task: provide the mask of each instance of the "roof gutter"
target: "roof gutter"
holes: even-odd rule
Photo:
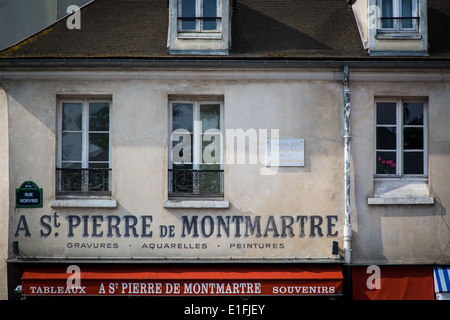
[[[410,58],[398,59],[393,58],[387,59],[347,59],[343,60],[337,59],[322,60],[308,59],[214,59],[171,58],[173,59],[159,58],[150,59],[148,58],[16,58],[12,59],[0,59],[0,68],[62,68],[93,68],[128,67],[141,68],[166,67],[225,67],[234,68],[238,67],[253,68],[251,67],[260,68],[262,67],[273,68],[343,68],[346,66],[353,68],[450,68],[450,60],[428,59],[414,59]]]

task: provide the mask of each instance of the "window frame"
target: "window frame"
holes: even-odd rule
[[[66,196],[78,196],[82,197],[91,196],[110,196],[112,188],[111,179],[111,175],[112,167],[111,163],[112,155],[112,137],[111,133],[112,117],[112,100],[107,98],[93,97],[91,98],[79,98],[58,99],[57,107],[57,111],[56,158],[56,171],[63,170],[63,162],[71,162],[69,161],[63,161],[62,157],[63,149],[62,143],[63,129],[63,105],[67,103],[77,103],[82,105],[81,141],[81,166],[80,170],[94,169],[96,168],[89,168],[89,164],[102,163],[108,163],[108,172],[107,176],[108,182],[108,186],[107,190],[101,191],[91,191],[83,189],[82,191],[61,191],[61,186],[57,187],[61,182],[56,181],[56,193],[57,197]],[[108,132],[104,130],[94,131],[89,130],[89,103],[107,103],[109,106]],[[108,161],[89,161],[89,134],[92,133],[108,133]],[[79,163],[80,161],[73,161],[73,163]],[[58,172],[55,173],[58,180]],[[80,132],[79,130],[75,130],[76,132]]]
[[[380,179],[395,179],[428,180],[428,108],[426,99],[410,97],[398,98],[386,97],[388,98],[379,98],[375,99],[374,118],[374,154],[373,159],[374,177]],[[412,127],[409,125],[404,125],[403,120],[403,103],[423,103],[423,125],[419,126],[423,128],[423,149],[412,149],[405,152],[411,152],[418,151],[423,152],[423,174],[405,174],[404,171],[404,129],[406,127]],[[396,174],[377,174],[377,152],[380,151],[394,151],[392,150],[377,149],[377,128],[389,126],[395,127],[392,125],[388,125],[378,124],[377,113],[378,103],[396,103],[396,122],[395,126],[396,130]]]
[[[402,34],[406,36],[407,34],[416,35],[420,32],[420,22],[421,16],[419,8],[419,0],[412,0],[412,11],[415,16],[411,17],[412,27],[410,28],[404,28],[400,18],[410,18],[404,16],[402,10],[401,0],[392,0],[392,17],[385,17],[388,18],[392,18],[393,28],[387,28],[383,27],[382,20],[384,17],[382,16],[383,6],[383,1],[387,0],[377,0],[377,6],[378,10],[377,19],[377,33],[382,34]]]
[[[201,194],[188,193],[190,194],[177,194],[171,190],[171,182],[168,177],[168,187],[169,199],[190,199],[194,200],[203,199],[223,199],[224,191],[224,180],[223,176],[224,164],[224,114],[224,105],[223,100],[207,98],[195,97],[196,98],[169,99],[169,104],[168,145],[168,169],[173,171],[172,146],[173,122],[173,104],[193,104],[193,115],[192,150],[192,170],[202,170],[200,168],[202,157],[202,135],[200,113],[200,105],[216,104],[220,106],[220,111],[219,128],[221,138],[220,141],[220,161],[219,165],[222,172],[220,184],[220,194],[214,193],[210,195],[199,193]]]
[[[205,30],[203,27],[203,0],[195,0],[195,29],[183,29],[182,24],[182,0],[178,0],[176,5],[177,11],[176,18],[177,16],[177,21],[176,25],[178,38],[209,38],[220,39],[222,32],[222,21],[223,17],[222,10],[222,0],[216,0],[216,21],[217,27],[213,30]]]

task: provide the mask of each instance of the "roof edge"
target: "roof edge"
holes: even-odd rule
[[[112,68],[118,68],[122,67],[131,68],[174,67],[241,67],[250,68],[255,67],[259,68],[263,67],[268,68],[293,68],[298,67],[305,68],[312,67],[341,68],[345,66],[353,67],[406,68],[450,68],[450,59],[435,59],[415,57],[406,58],[390,57],[374,59],[356,58],[305,59],[289,59],[245,58],[232,58],[228,59],[220,58],[186,58],[175,57],[171,58],[26,58],[0,59],[0,68],[21,69],[32,68],[37,71],[36,68],[48,69],[57,68]]]

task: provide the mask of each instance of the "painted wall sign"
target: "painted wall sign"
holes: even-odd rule
[[[338,240],[340,227],[337,215],[222,215],[218,214],[192,215],[182,215],[174,217],[148,214],[138,215],[128,214],[122,215],[109,212],[102,214],[89,214],[85,212],[78,214],[66,214],[57,212],[41,215],[18,215],[12,230],[12,239],[18,243],[22,258],[33,257],[56,257],[67,258],[88,257],[144,259],[190,258],[248,259],[279,258],[308,258],[337,259],[332,253],[332,242]]]
[[[37,184],[32,181],[26,181],[19,187],[21,188],[16,189],[16,208],[39,208],[43,206],[43,200],[42,202],[43,193],[42,189],[37,186]]]
[[[274,167],[277,166],[281,167],[284,166],[304,166],[304,139],[295,139],[282,138],[278,139],[267,139],[266,156],[266,166]]]

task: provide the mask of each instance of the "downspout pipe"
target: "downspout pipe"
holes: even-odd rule
[[[351,220],[350,213],[351,215],[350,198],[351,195],[350,190],[350,143],[351,139],[350,122],[350,98],[349,75],[349,67],[346,65],[343,72],[344,96],[344,158],[345,166],[344,170],[345,174],[345,195],[344,199],[345,201],[344,208],[345,206],[344,215],[344,258],[345,264],[351,264],[351,241],[352,235]]]

